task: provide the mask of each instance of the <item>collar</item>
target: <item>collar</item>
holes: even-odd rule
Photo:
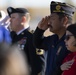
[[[18,35],[26,29],[30,28],[29,27],[28,23],[25,27],[26,28],[24,28],[18,32],[17,31],[17,35]]]
[[[25,28],[23,29],[18,32],[17,31],[17,35],[18,35],[25,30]]]

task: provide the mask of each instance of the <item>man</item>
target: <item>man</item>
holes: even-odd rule
[[[65,3],[57,2],[52,1],[50,5],[51,16],[50,14],[50,16],[47,16],[41,20],[36,29],[34,33],[34,38],[33,38],[35,46],[38,48],[45,49],[43,50],[48,51],[47,60],[46,75],[54,75],[55,72],[56,74],[56,70],[59,69],[60,66],[65,56],[67,55],[68,51],[65,46],[64,40],[65,36],[66,27],[70,24],[72,23],[72,17],[74,13],[75,9],[73,6]],[[48,27],[51,32],[56,33],[52,35],[47,37],[43,36],[43,33],[48,29]]]
[[[9,7],[7,10],[8,13],[10,17],[10,26],[12,31],[11,32],[12,42],[13,44],[17,44],[22,50],[23,51],[25,52],[30,68],[31,72],[31,75],[37,75],[43,70],[44,66],[44,58],[43,53],[41,54],[42,51],[40,49],[41,52],[37,54],[36,53],[36,49],[33,45],[33,41],[32,40],[33,36],[31,30],[30,32],[29,28],[30,14],[27,9],[23,8],[17,8]],[[41,55],[38,55],[39,54]]]

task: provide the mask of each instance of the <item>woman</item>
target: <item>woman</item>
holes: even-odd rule
[[[65,44],[68,50],[72,52],[68,54],[64,60],[62,65],[61,66],[61,70],[63,71],[61,75],[76,75],[76,23],[74,24],[73,24],[67,27],[65,40]]]

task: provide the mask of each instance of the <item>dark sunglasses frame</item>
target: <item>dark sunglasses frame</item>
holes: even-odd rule
[[[75,36],[73,35],[67,35],[66,34],[65,39],[67,42],[70,38],[70,36]]]

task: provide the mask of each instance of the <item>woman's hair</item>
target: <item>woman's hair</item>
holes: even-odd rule
[[[22,53],[20,49],[15,46],[11,46],[4,44],[1,43],[0,46],[0,75],[29,75],[29,71],[28,67],[27,60],[24,59],[26,59],[24,54]]]

